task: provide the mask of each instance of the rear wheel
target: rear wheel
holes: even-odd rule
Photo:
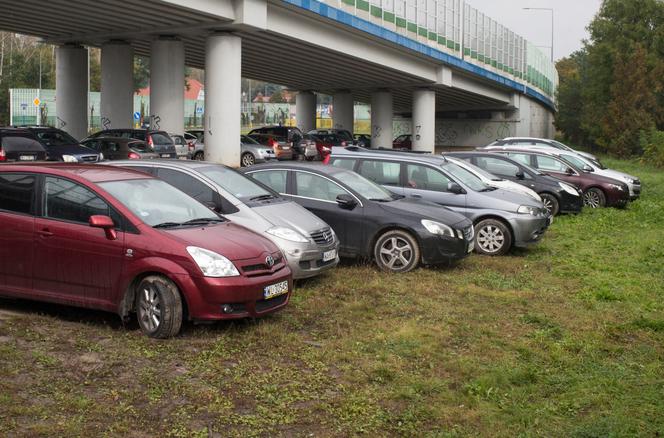
[[[597,188],[590,188],[584,193],[583,197],[584,201],[584,205],[593,208],[598,208],[606,206],[606,197],[604,193],[601,189]]]
[[[204,153],[203,151],[199,151],[194,154],[193,159],[199,161],[204,161]]]
[[[554,195],[547,193],[540,193],[540,197],[544,206],[549,212],[552,216],[556,216],[559,211],[559,203],[557,199]]]
[[[151,275],[142,279],[136,290],[136,301],[137,317],[140,328],[147,336],[154,338],[169,338],[178,334],[182,324],[183,310],[182,301],[177,286],[171,281],[165,277],[157,275]]]
[[[408,272],[414,269],[419,265],[420,259],[420,249],[417,240],[408,233],[401,230],[390,230],[381,235],[376,242],[374,250],[374,255],[376,263],[381,270],[389,272],[400,273]]]
[[[475,227],[475,251],[480,254],[495,256],[505,254],[511,247],[513,238],[510,229],[501,221],[494,219],[486,219],[479,222]]]
[[[242,155],[241,159],[241,163],[242,167],[246,167],[251,166],[255,164],[255,158],[251,153],[247,152]]]

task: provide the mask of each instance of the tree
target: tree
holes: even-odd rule
[[[134,91],[137,91],[148,86],[149,84],[150,73],[149,66],[149,58],[141,56],[134,56]]]

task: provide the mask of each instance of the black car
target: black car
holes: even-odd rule
[[[539,194],[545,207],[554,215],[561,213],[579,213],[583,206],[583,194],[577,187],[545,174],[531,167],[500,154],[470,151],[468,152],[461,152],[445,153],[446,156],[461,158],[486,171],[501,178],[515,182],[531,189]]]
[[[51,127],[41,126],[27,127],[38,139],[47,152],[47,160],[56,161],[88,163],[102,161],[103,155],[92,149],[81,144],[69,134],[63,130]]]
[[[33,133],[26,129],[18,128],[0,128],[0,162],[17,161],[28,161],[47,160],[47,151],[38,140]]]
[[[474,243],[474,230],[471,222],[460,214],[432,203],[410,199],[392,193],[354,172],[345,169],[322,165],[291,164],[268,164],[253,166],[242,171],[286,197],[300,204],[329,224],[340,238],[339,254],[345,257],[373,258],[380,269],[393,272],[406,272],[415,268],[421,263],[425,265],[438,265],[461,259],[472,251]]]
[[[84,145],[102,153],[106,160],[142,159],[150,159],[159,158],[159,155],[143,141],[127,138],[117,137],[102,137],[100,138],[91,138],[83,141]]]
[[[97,132],[87,138],[114,137],[118,137],[131,138],[143,141],[158,154],[162,158],[177,158],[177,152],[173,141],[167,132],[147,129],[110,129]]]

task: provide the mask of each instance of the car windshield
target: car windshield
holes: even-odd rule
[[[557,147],[557,148],[569,151],[573,151],[573,149],[566,145],[560,142],[554,140],[550,140],[550,142],[555,146],[553,147]]]
[[[382,187],[354,172],[345,172],[338,179],[342,180],[345,184],[347,186],[365,198],[373,201],[388,202],[396,199],[396,196]]]
[[[165,228],[223,221],[224,219],[214,213],[202,204],[164,181],[151,179],[140,179],[113,181],[99,183],[99,186],[108,192],[124,205],[141,220],[148,225],[159,228]]]
[[[450,161],[440,166],[455,178],[472,190],[478,192],[492,190],[493,188],[489,185],[483,182],[480,178],[469,171]]]
[[[40,131],[36,131],[36,135],[41,141],[44,144],[48,147],[54,147],[68,145],[75,145],[80,143],[64,131],[46,130],[42,130]]]
[[[241,138],[241,143],[256,145],[260,144],[255,140],[252,138],[245,135],[242,135]]]
[[[263,187],[250,178],[232,169],[222,166],[209,166],[197,169],[202,174],[210,179],[237,198],[244,202],[251,201],[265,200],[278,197]]]
[[[577,156],[569,154],[561,154],[560,156],[571,163],[575,166],[580,169],[582,169],[586,166],[594,167],[588,161],[581,158]]]

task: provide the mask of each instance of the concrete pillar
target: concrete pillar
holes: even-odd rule
[[[240,37],[230,33],[219,33],[208,36],[206,41],[205,88],[205,160],[235,167],[240,166],[240,146],[241,124],[240,104],[241,100],[241,63],[242,41]]]
[[[372,93],[371,104],[371,144],[372,148],[392,148],[393,134],[393,100],[392,93],[386,90],[380,90]]]
[[[184,73],[184,46],[182,41],[173,36],[163,36],[152,41],[151,48],[150,73],[150,116],[152,116],[152,128],[176,134],[182,134],[184,130],[184,88],[185,84]]]
[[[133,47],[124,41],[111,41],[102,45],[101,52],[101,108],[102,126],[110,128],[132,128],[133,100]]]
[[[428,151],[433,153],[435,148],[435,115],[436,111],[435,106],[436,98],[435,91],[427,89],[418,89],[413,92],[412,119],[412,149],[418,151]]]
[[[304,134],[312,130],[316,129],[316,95],[310,91],[300,91],[296,96],[296,116],[297,126]]]
[[[56,115],[58,119],[56,127],[60,127],[78,140],[88,137],[88,89],[87,50],[81,46],[67,44],[56,49]]]
[[[345,129],[353,133],[354,131],[354,102],[352,94],[348,91],[341,91],[333,94],[333,127],[336,129]]]

